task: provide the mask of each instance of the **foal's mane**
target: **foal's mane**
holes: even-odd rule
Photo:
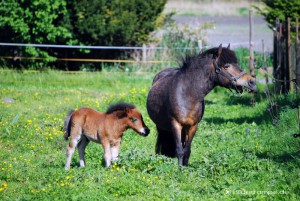
[[[219,48],[218,47],[214,47],[203,52],[204,53],[200,53],[197,55],[186,55],[185,58],[182,59],[182,63],[181,68],[182,69],[184,70],[193,68],[202,67],[208,63],[210,59],[216,59],[218,56],[218,52]],[[227,63],[237,63],[237,58],[234,52],[228,48],[224,48],[223,46],[221,54],[218,60],[218,65],[222,66],[226,64]]]
[[[121,110],[125,110],[127,108],[132,109],[136,108],[135,105],[123,102],[121,102],[114,104],[109,106],[109,107],[106,112],[106,114],[110,114],[117,111]]]

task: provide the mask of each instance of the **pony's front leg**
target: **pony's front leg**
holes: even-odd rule
[[[185,143],[184,151],[183,164],[184,166],[188,166],[188,162],[190,157],[191,151],[191,145],[192,141],[197,129],[197,125],[193,125],[195,126],[190,127],[187,132],[187,135]]]
[[[182,128],[181,124],[180,124],[175,120],[173,120],[172,123],[172,131],[175,142],[176,150],[176,154],[178,158],[178,163],[181,167],[183,164],[184,151],[183,149],[181,141],[181,134]]]
[[[111,163],[112,156],[111,155],[110,145],[109,142],[105,141],[104,142],[103,140],[102,145],[104,152],[104,158],[106,165],[106,167],[110,167]]]
[[[119,151],[120,147],[120,142],[122,141],[119,141],[115,143],[116,144],[111,145],[111,149],[112,161],[116,161],[118,158]]]

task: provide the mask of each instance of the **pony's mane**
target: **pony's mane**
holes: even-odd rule
[[[219,49],[218,47],[214,47],[205,51],[204,52],[197,55],[186,55],[185,58],[182,59],[182,63],[181,68],[182,69],[184,70],[193,68],[202,67],[206,64],[208,63],[207,59],[216,59],[218,55],[218,51]],[[218,60],[218,65],[224,65],[227,63],[238,63],[238,61],[234,51],[231,50],[227,48],[222,48],[222,52],[221,55]]]
[[[207,59],[206,61],[207,57],[208,59],[207,55],[197,54],[199,55],[187,55],[183,58],[182,59],[181,69],[184,70],[194,68],[205,66],[203,65],[207,63]]]
[[[135,105],[123,102],[121,102],[114,104],[109,106],[109,107],[106,112],[106,114],[110,114],[116,111],[121,110],[125,110],[127,108],[132,109],[136,108]]]
[[[222,52],[218,60],[218,64],[221,65],[225,65],[227,63],[238,63],[238,60],[236,56],[234,51],[233,51],[228,48],[224,48],[223,46],[222,51]],[[204,55],[213,55],[213,59],[216,59],[218,55],[218,51],[219,49],[220,48],[217,47],[209,49],[202,53]]]

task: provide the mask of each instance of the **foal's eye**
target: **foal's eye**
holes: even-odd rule
[[[226,69],[228,69],[230,66],[230,64],[225,64],[224,67]]]
[[[134,124],[138,119],[133,117],[132,116],[131,120]]]

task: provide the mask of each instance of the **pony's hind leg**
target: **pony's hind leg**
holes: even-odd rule
[[[89,140],[86,136],[83,135],[80,141],[77,146],[79,155],[80,163],[80,167],[85,167],[85,157],[84,159],[85,153],[85,151],[87,144],[88,146]]]
[[[67,147],[66,157],[66,161],[65,168],[67,170],[71,169],[70,168],[71,159],[77,145],[80,140],[81,135],[78,135],[78,136],[74,138],[72,136],[69,143]]]

